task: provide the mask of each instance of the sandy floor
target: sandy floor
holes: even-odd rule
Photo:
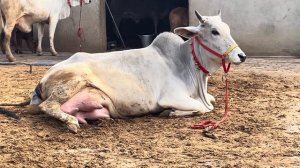
[[[221,79],[221,71],[211,77],[209,84],[209,90],[217,99],[216,109],[212,112],[199,117],[189,118],[173,118],[169,119],[150,116],[126,120],[104,121],[95,122],[81,128],[78,134],[72,134],[59,122],[45,115],[25,115],[19,121],[0,114],[0,167],[107,167],[222,167],[296,167],[300,166],[300,59],[288,58],[273,58],[269,59],[257,58],[248,59],[246,63],[240,66],[233,66],[230,76],[230,105],[231,117],[227,122],[213,133],[219,138],[215,140],[203,136],[201,130],[193,130],[188,127],[206,119],[221,118],[224,105],[223,101],[224,85]],[[27,99],[36,84],[49,67],[35,67],[32,74],[28,73],[29,68],[25,66],[0,66],[0,102],[16,102]],[[19,115],[24,112],[24,108],[8,108]]]

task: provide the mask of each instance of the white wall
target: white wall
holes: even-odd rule
[[[215,15],[218,9],[222,10],[223,19],[231,28],[232,36],[246,53],[249,55],[300,55],[300,0],[208,0],[190,0],[190,24],[194,25],[198,23],[198,21],[195,16],[194,11],[196,9],[203,15]]]

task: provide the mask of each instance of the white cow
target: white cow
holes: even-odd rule
[[[200,23],[199,27],[183,27],[175,29],[175,33],[190,39],[186,43],[178,36],[172,33],[163,33],[158,36],[149,47],[139,49],[98,54],[78,53],[66,60],[53,66],[43,77],[33,93],[31,100],[31,106],[38,106],[41,111],[66,123],[69,129],[76,133],[80,123],[86,123],[86,120],[92,119],[109,118],[120,118],[144,115],[150,113],[155,113],[162,112],[170,116],[180,116],[195,115],[211,111],[213,108],[214,97],[207,93],[207,86],[208,74],[203,71],[198,70],[195,61],[206,71],[213,73],[220,68],[222,59],[212,54],[212,50],[224,56],[225,61],[237,64],[245,61],[246,57],[244,53],[236,44],[231,36],[228,25],[222,21],[220,15],[216,16],[204,17],[197,13]],[[191,50],[195,50],[194,59]],[[204,45],[199,45],[201,41]]]
[[[16,60],[11,52],[10,45],[11,34],[13,29],[16,25],[18,29],[24,32],[30,32],[32,28],[32,23],[37,23],[38,33],[38,44],[37,51],[38,55],[42,55],[42,50],[41,46],[44,30],[44,26],[47,22],[49,25],[49,30],[50,48],[52,55],[57,55],[53,42],[56,27],[59,20],[69,17],[70,13],[70,8],[76,6],[80,5],[81,1],[85,3],[90,3],[92,0],[0,0],[0,9],[3,17],[0,17],[0,25],[2,25],[0,32],[1,42],[2,51],[4,51],[8,60],[12,62]],[[1,32],[3,32],[4,36],[1,36]],[[1,24],[4,19],[4,25]]]

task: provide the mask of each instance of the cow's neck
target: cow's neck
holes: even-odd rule
[[[213,106],[210,101],[210,95],[209,97],[207,90],[208,76],[209,75],[198,69],[197,65],[195,65],[195,62],[193,58],[192,51],[191,39],[181,45],[180,50],[181,54],[180,55],[181,59],[180,57],[181,62],[185,64],[186,70],[189,71],[190,76],[191,74],[191,79],[189,82],[189,86],[192,87],[196,88],[195,91],[197,93],[193,93],[193,95],[198,97],[203,103],[207,108],[208,110],[212,110]],[[197,44],[195,44],[195,51],[201,64],[210,72],[210,74],[215,72],[222,66],[214,60],[209,59],[209,58],[213,58],[210,54],[211,54]]]
[[[191,39],[189,40],[188,41],[191,49],[191,51],[193,46],[195,51],[195,52],[201,65],[211,74],[217,71],[221,66],[221,59],[218,57],[214,55],[205,49],[201,46],[200,46],[198,42],[196,40],[194,46],[190,45],[192,44]],[[193,59],[193,56],[192,57]]]

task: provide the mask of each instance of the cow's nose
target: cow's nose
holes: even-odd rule
[[[246,55],[245,55],[241,53],[239,54],[238,55],[239,59],[240,57],[241,62],[245,62],[246,58]]]

